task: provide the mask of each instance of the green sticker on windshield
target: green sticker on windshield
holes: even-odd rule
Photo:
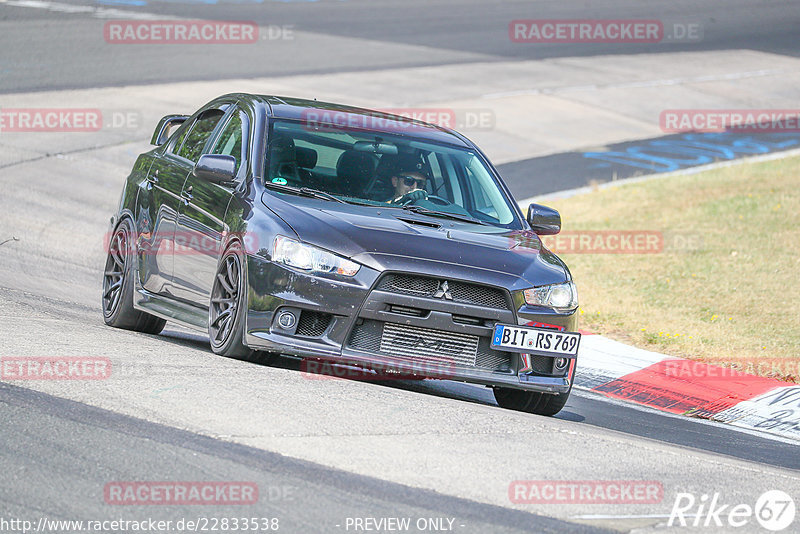
[[[288,181],[285,179],[281,177],[277,177],[275,178],[274,178],[270,181],[273,183],[284,185],[288,184]]]

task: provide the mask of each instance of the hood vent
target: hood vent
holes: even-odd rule
[[[405,218],[397,217],[397,219],[408,224],[420,226],[424,226],[424,227],[436,229],[441,228],[441,224],[433,222],[425,221],[409,218]]]

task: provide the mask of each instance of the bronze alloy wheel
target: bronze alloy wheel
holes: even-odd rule
[[[208,332],[212,349],[215,353],[234,358],[246,358],[251,352],[243,343],[244,317],[245,313],[244,274],[241,246],[237,243],[233,243],[227,250],[220,261],[215,278],[209,306]]]

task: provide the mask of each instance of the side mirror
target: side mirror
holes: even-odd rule
[[[168,115],[160,119],[151,139],[151,145],[160,146],[164,144],[170,136],[172,128],[179,126],[189,118],[187,115]]]
[[[203,154],[199,159],[195,165],[193,171],[193,175],[200,178],[216,184],[224,185],[232,183],[235,179],[236,175],[236,160],[233,156],[225,155],[221,155]]]
[[[539,235],[551,235],[558,234],[561,229],[561,218],[559,212],[552,208],[537,204],[530,204],[527,216],[527,221],[535,233]]]

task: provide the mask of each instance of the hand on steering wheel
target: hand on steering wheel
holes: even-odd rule
[[[397,198],[392,201],[392,204],[399,204],[404,206],[421,199],[427,199],[428,197],[427,192],[421,189],[416,189],[409,192],[400,197]]]

